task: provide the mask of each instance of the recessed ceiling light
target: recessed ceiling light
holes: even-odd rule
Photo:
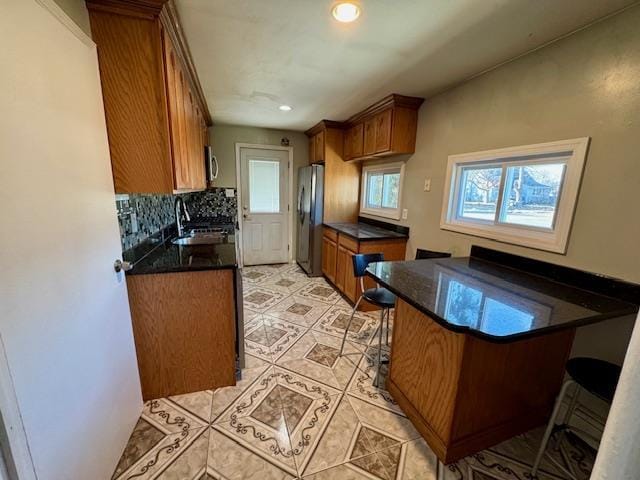
[[[288,105],[280,105],[279,108],[282,112],[283,111],[287,112],[293,110],[291,109],[293,108]]]
[[[346,23],[353,22],[358,18],[360,14],[360,10],[359,6],[353,3],[347,2],[343,2],[335,5],[332,10],[332,14],[335,19],[341,22]]]

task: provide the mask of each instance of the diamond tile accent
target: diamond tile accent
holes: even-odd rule
[[[263,273],[256,271],[250,271],[243,274],[243,278],[247,278],[253,280],[255,280],[266,277],[267,275]]]
[[[349,323],[350,315],[343,314],[339,314],[331,324],[333,326],[340,329],[346,329]],[[352,332],[356,333],[360,331],[365,323],[364,319],[356,315],[354,316],[350,326],[349,327],[349,332]]]
[[[334,366],[337,360],[340,353],[338,349],[333,347],[318,343],[309,351],[305,357],[306,358],[319,364],[330,368]]]
[[[245,301],[246,300],[251,303],[258,304],[256,305],[261,305],[270,300],[273,298],[272,296],[264,293],[258,292],[254,292],[245,297]]]
[[[246,339],[267,347],[271,347],[287,333],[286,331],[281,329],[266,325],[264,329],[260,329],[256,330],[250,334],[245,337]]]
[[[308,292],[309,294],[327,298],[334,294],[335,293],[333,289],[327,287],[317,286]]]
[[[287,308],[286,311],[293,313],[297,315],[303,316],[310,312],[311,311],[313,307],[312,307],[308,305],[298,303],[294,303],[294,304]]]
[[[278,281],[274,283],[276,284],[276,285],[284,287],[289,287],[295,284],[297,282],[287,279],[284,278]]]

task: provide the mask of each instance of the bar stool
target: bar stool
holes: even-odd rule
[[[425,259],[447,258],[451,257],[451,253],[445,252],[440,252],[417,248],[416,253],[415,260]]]
[[[344,348],[347,336],[355,314],[359,305],[363,299],[381,308],[380,317],[378,351],[376,365],[376,374],[373,385],[379,388],[382,359],[382,334],[385,316],[387,325],[386,334],[386,342],[388,345],[389,325],[389,319],[390,309],[394,308],[396,299],[395,295],[386,289],[379,286],[365,290],[364,285],[364,278],[367,267],[371,263],[380,262],[384,261],[382,252],[372,254],[356,254],[352,256],[354,275],[359,281],[362,293],[355,305],[353,309],[343,337],[339,356],[343,356]],[[364,352],[358,352],[365,354],[368,358],[372,358]]]
[[[569,428],[569,422],[575,410],[579,393],[583,389],[611,405],[619,378],[621,370],[620,366],[598,359],[583,357],[571,358],[567,363],[566,370],[570,378],[565,381],[556,400],[553,410],[530,474],[535,478],[549,440],[554,431],[562,431]],[[562,401],[571,385],[576,385],[574,393],[562,424],[556,427],[555,422],[558,415]]]

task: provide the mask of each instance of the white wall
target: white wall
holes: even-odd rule
[[[41,480],[109,479],[142,408],[142,403],[125,282],[113,271],[113,262],[121,253],[104,115],[95,46],[51,0],[3,1],[0,10],[0,135],[0,203],[2,210],[0,233],[0,334],[7,354],[0,361],[6,361],[24,429],[37,476]]]

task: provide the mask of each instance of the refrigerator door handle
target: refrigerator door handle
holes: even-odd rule
[[[298,205],[298,209],[300,221],[301,224],[304,223],[305,212],[304,211],[304,196],[305,190],[303,185],[300,193]]]

